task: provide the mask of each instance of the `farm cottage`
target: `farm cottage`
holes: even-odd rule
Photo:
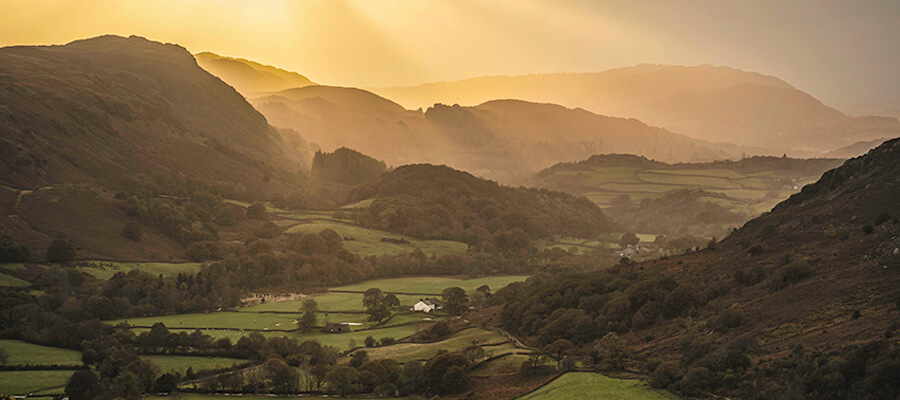
[[[441,308],[440,304],[440,300],[433,298],[428,298],[426,299],[422,299],[414,305],[411,309],[411,311],[429,313],[434,310]]]

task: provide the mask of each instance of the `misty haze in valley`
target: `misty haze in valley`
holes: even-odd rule
[[[150,3],[55,0],[40,4],[0,0],[0,332],[0,398],[107,399],[173,398],[203,400],[283,398],[508,399],[897,399],[900,395],[900,104],[897,74],[900,7],[892,2],[714,2],[512,1],[464,2],[365,0],[322,2],[161,1]]]

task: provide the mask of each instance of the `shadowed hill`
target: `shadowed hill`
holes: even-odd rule
[[[203,52],[194,55],[199,65],[203,68],[232,86],[241,93],[248,97],[258,93],[279,91],[291,88],[307,86],[316,84],[304,76],[297,73],[262,64],[245,59],[222,56],[208,52]]]
[[[154,42],[138,37],[103,36],[59,46],[9,47],[0,49],[0,156],[0,183],[29,188],[61,182],[115,181],[124,175],[143,173],[184,174],[194,179],[229,182],[264,192],[293,185],[294,174],[304,165],[300,155],[287,147],[280,134],[232,88],[199,67],[191,54],[179,46]],[[277,178],[263,183],[266,175]]]
[[[806,93],[775,77],[730,68],[705,65],[691,67],[647,64],[593,73],[551,74],[483,77],[453,82],[432,83],[409,87],[374,88],[374,92],[393,99],[408,107],[422,107],[436,102],[475,105],[491,100],[509,98],[559,104],[569,107],[581,107],[596,113],[633,118],[696,138],[755,146],[766,146],[827,151],[859,141],[898,135],[900,124],[895,118],[882,119],[876,122],[865,118],[853,118],[825,105]]]
[[[592,237],[615,228],[598,207],[585,199],[546,190],[507,187],[448,167],[422,164],[403,166],[384,174],[375,181],[357,186],[350,194],[349,202],[374,199],[368,207],[358,212],[354,217],[361,224],[421,238],[447,239],[458,240],[473,244],[492,239],[513,246],[510,232],[522,231],[526,235],[519,245],[526,246],[530,240],[555,235],[582,237]]]

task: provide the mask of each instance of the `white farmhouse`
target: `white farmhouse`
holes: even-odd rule
[[[430,312],[436,309],[440,309],[440,300],[433,298],[427,299],[422,299],[418,302],[409,310],[419,312],[431,313]]]

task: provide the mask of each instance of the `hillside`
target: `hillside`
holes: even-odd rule
[[[462,241],[472,245],[487,241],[504,250],[515,250],[531,247],[531,240],[556,235],[588,238],[612,230],[614,226],[599,208],[584,199],[545,190],[506,187],[445,166],[423,165],[407,165],[386,173],[374,182],[359,185],[351,192],[349,202],[356,202],[372,199],[369,205],[355,212],[352,218],[362,225],[425,239],[445,239]]]
[[[799,191],[800,187],[819,178],[823,172],[841,164],[841,159],[798,159],[782,157],[750,157],[735,161],[716,161],[704,163],[687,163],[669,164],[633,155],[621,154],[593,155],[584,161],[558,164],[537,173],[529,183],[535,186],[565,192],[578,196],[584,196],[606,209],[607,213],[628,231],[670,235],[695,235],[703,237],[723,237],[731,229],[739,226],[750,219],[770,210],[774,205]]]
[[[9,47],[0,49],[0,122],[0,183],[23,188],[33,188],[60,182],[115,182],[125,175],[144,173],[182,174],[196,179],[220,181],[243,185],[258,192],[287,189],[294,175],[305,163],[301,156],[287,146],[279,133],[232,88],[199,67],[189,52],[176,45],[157,43],[138,37],[103,36],[58,46]],[[275,178],[263,183],[265,175]]]
[[[392,165],[419,163],[445,164],[502,182],[519,182],[527,175],[560,161],[574,161],[602,152],[629,152],[672,162],[687,161],[705,161],[740,155],[742,149],[697,140],[646,125],[640,121],[602,116],[579,109],[570,109],[556,105],[507,100],[493,101],[473,107],[446,106],[438,103],[423,112],[407,110],[392,101],[359,89],[318,86],[310,86],[281,92],[250,100],[274,125],[295,130],[327,152],[339,147],[353,148]]]
[[[895,334],[900,295],[900,222],[900,139],[895,139],[826,173],[817,181],[706,250],[631,266],[627,262],[607,271],[538,279],[505,295],[510,300],[503,314],[504,325],[542,345],[563,337],[584,348],[568,354],[588,354],[591,348],[602,353],[621,338],[633,352],[632,367],[652,375],[651,384],[692,396],[706,397],[714,395],[745,398],[773,398],[788,392],[787,398],[816,398],[824,386],[834,398],[859,398],[863,393],[886,399],[897,393],[896,367],[898,338]],[[625,359],[618,359],[604,368],[621,369]]]
[[[854,118],[823,104],[808,94],[775,77],[725,67],[701,66],[678,66],[646,64],[594,73],[580,73],[482,77],[452,82],[432,83],[409,87],[372,88],[373,92],[391,98],[407,107],[424,107],[436,102],[474,106],[495,99],[515,99],[559,104],[568,107],[580,107],[599,114],[633,118],[696,138],[754,146],[781,147],[825,152],[859,141],[898,136],[900,125],[896,119],[886,118],[875,123],[867,118]]]
[[[288,71],[271,66],[240,58],[222,56],[209,52],[202,52],[194,55],[199,66],[227,83],[245,96],[249,97],[258,93],[273,92],[292,88],[316,85],[306,77],[295,72]]]

